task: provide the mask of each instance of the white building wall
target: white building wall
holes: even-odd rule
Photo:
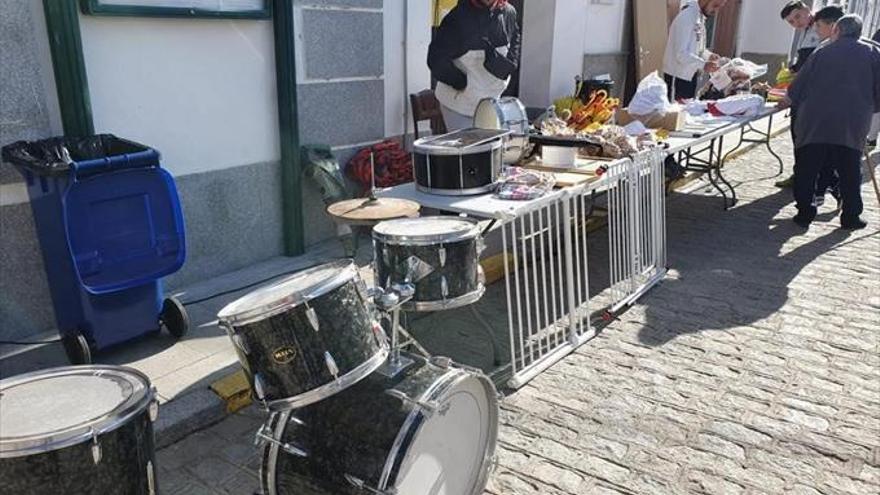
[[[279,160],[279,143],[273,33],[271,21],[108,17],[80,15],[80,19],[85,63],[88,75],[94,124],[97,132],[109,132],[149,144],[162,152],[164,166],[177,176],[255,163]]]
[[[585,3],[587,9],[584,43],[584,54],[604,54],[615,53],[625,50],[624,43],[626,0],[591,0]]]
[[[787,0],[742,0],[742,7],[739,34],[738,53],[765,54],[783,54],[788,53],[793,37],[794,32],[788,24],[781,19],[779,14]]]
[[[385,116],[385,134],[390,137],[412,132],[412,118],[409,107],[409,94],[430,88],[431,80],[430,72],[427,66],[427,53],[431,38],[431,1],[422,1],[384,0]]]

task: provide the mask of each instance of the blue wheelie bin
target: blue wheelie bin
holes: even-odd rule
[[[60,335],[69,359],[74,364],[90,363],[92,353],[164,328],[179,339],[186,333],[190,322],[183,305],[173,297],[164,298],[161,278],[177,271],[184,263],[186,252],[184,222],[175,183],[169,172],[161,168],[159,154],[155,149],[108,134],[79,138],[62,137],[30,142],[19,141],[2,148],[2,157],[23,175],[28,191]]]

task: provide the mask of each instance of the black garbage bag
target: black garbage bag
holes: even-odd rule
[[[2,156],[3,160],[19,167],[30,170],[41,176],[60,176],[68,173],[72,163],[142,152],[151,151],[150,147],[109,134],[102,134],[84,137],[57,137],[34,141],[19,141],[2,147]]]

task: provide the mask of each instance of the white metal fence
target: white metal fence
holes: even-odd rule
[[[632,160],[614,164],[608,169],[608,206],[609,214],[608,229],[610,253],[610,277],[612,302],[611,313],[632,302],[666,275],[666,262],[665,188],[664,184],[663,153],[659,149],[638,154]]]
[[[594,191],[608,191],[608,202],[611,286],[613,301],[612,312],[633,301],[666,275],[665,208],[663,165],[663,150],[652,150],[612,164],[602,179],[587,185],[565,189],[533,203],[532,207],[502,225],[504,260],[509,272],[505,279],[509,330],[512,377],[508,386],[518,388],[595,335],[595,330],[590,323],[590,298],[588,268],[587,221]]]

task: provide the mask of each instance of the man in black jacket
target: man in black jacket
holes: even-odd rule
[[[519,64],[520,34],[516,19],[516,10],[504,0],[459,0],[457,6],[445,16],[429,48],[427,61],[433,77],[438,81],[435,93],[441,107],[446,125],[449,130],[472,127],[473,116],[480,99],[500,96],[506,88],[511,75]]]

